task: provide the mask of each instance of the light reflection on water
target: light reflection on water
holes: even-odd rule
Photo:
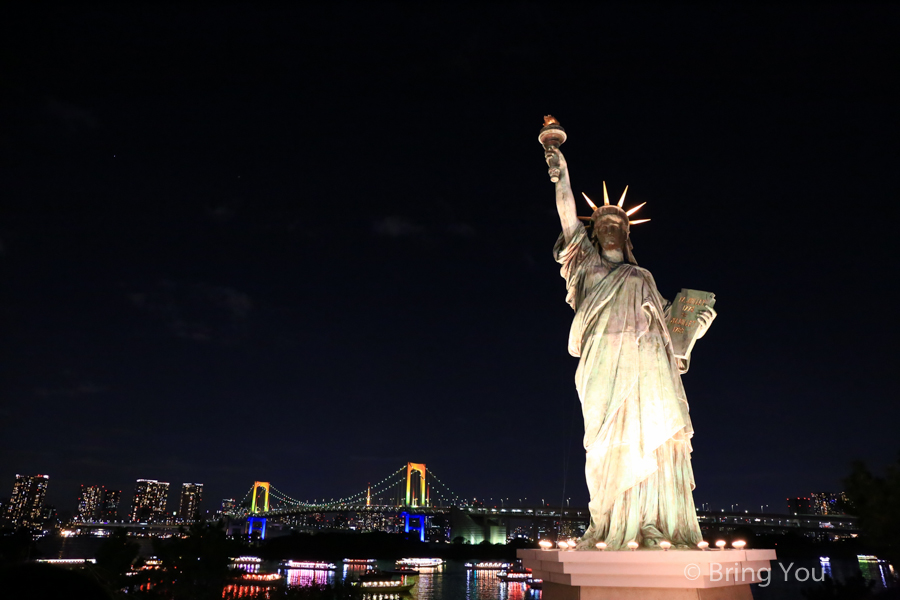
[[[867,581],[874,582],[876,590],[891,587],[894,583],[893,568],[889,563],[872,558],[866,557],[858,557],[859,567],[863,576]]]
[[[466,570],[463,562],[449,561],[445,566],[428,569],[421,569],[416,593],[411,597],[415,600],[540,600],[540,591],[532,590],[524,583],[506,583],[498,579],[498,570]],[[380,565],[384,569],[391,569],[393,565]]]
[[[467,570],[466,577],[466,598],[469,600],[477,600],[481,598],[490,598],[502,583],[497,577],[499,571],[493,570]]]
[[[499,597],[500,600],[524,600],[528,594],[528,589],[526,584],[522,582],[506,583],[500,582],[499,591],[500,592]],[[539,596],[540,592],[535,592]]]
[[[820,566],[824,575],[833,578],[833,576],[830,559],[829,557],[820,557]]]
[[[232,598],[255,597],[265,591],[269,591],[269,588],[258,586],[236,585],[227,585],[223,591],[223,598],[231,599]]]
[[[366,596],[366,600],[541,600],[541,591],[532,589],[523,583],[504,583],[497,577],[498,571],[478,571],[465,569],[462,562],[452,561],[442,567],[421,569],[417,587],[414,594],[387,594]],[[753,597],[758,600],[786,600],[801,597],[801,590],[820,585],[810,579],[801,582],[789,577],[786,582],[779,562],[786,568],[792,564],[792,572],[799,568],[815,569],[816,579],[820,579],[822,574],[831,576],[840,581],[844,581],[859,569],[867,580],[874,582],[876,590],[897,585],[891,566],[886,563],[860,558],[859,560],[822,557],[818,559],[783,560],[773,563],[771,584],[767,588],[753,587]],[[352,581],[367,570],[364,566],[346,565],[338,571],[323,571],[308,569],[281,569],[289,586],[301,586],[313,584],[331,584],[343,580]],[[230,591],[236,597],[248,596],[265,588],[245,586],[234,586]],[[384,570],[394,570],[393,561],[378,561],[378,567]]]
[[[367,597],[367,600],[541,600],[541,591],[532,589],[524,583],[505,583],[498,579],[496,570],[466,570],[462,562],[451,561],[442,567],[421,569],[417,588],[412,596],[393,594]],[[840,559],[831,560],[813,559],[784,560],[783,564],[786,569],[793,562],[792,572],[799,568],[815,569],[816,579],[820,579],[822,574],[829,575],[842,582],[859,568],[867,579],[875,582],[875,590],[896,585],[890,566],[885,563]],[[811,581],[799,582],[789,577],[786,582],[778,563],[772,563],[772,583],[766,588],[753,587],[753,597],[759,600],[785,600],[800,597],[801,590],[821,584]],[[337,580],[354,580],[366,570],[348,565],[339,571],[320,571],[293,569],[284,571],[289,585],[307,585],[311,583],[333,583]],[[378,561],[378,567],[384,570],[394,570],[393,561]]]
[[[896,587],[898,582],[889,563],[846,558],[832,558],[823,556],[817,559],[795,559],[785,558],[771,562],[771,583],[765,587],[757,585],[752,586],[753,599],[758,600],[793,600],[802,596],[803,591],[812,588],[821,587],[824,576],[831,576],[836,582],[844,583],[861,572],[863,577],[874,584],[873,591]],[[798,580],[797,572],[805,568],[804,580]],[[789,574],[785,577],[785,569]]]
[[[540,591],[533,590],[524,583],[506,583],[497,578],[498,570],[467,570],[462,562],[452,561],[443,566],[419,568],[418,583],[412,594],[386,594],[366,596],[367,600],[540,600]],[[339,580],[353,581],[368,570],[365,565],[344,565],[340,571],[323,571],[307,569],[284,569],[280,571],[285,577],[286,583],[290,586],[303,586],[313,584],[332,584]],[[392,570],[396,568],[392,561],[378,561],[377,566],[383,570]]]

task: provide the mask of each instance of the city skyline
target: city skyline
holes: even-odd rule
[[[39,525],[43,520],[42,512],[48,486],[49,476],[45,474],[29,475],[17,474],[5,515],[13,525],[31,527]]]
[[[108,490],[102,485],[82,485],[71,522],[181,522],[188,523],[200,519],[217,518],[220,514],[238,506],[240,501],[233,498],[223,498],[218,509],[210,508],[202,509],[203,483],[182,483],[178,498],[172,501],[177,511],[169,510],[169,483],[156,480],[136,479],[129,510],[125,515],[117,511],[122,492],[118,490]],[[843,492],[829,491],[809,492],[807,497],[787,497],[783,507],[778,502],[771,504],[733,503],[723,507],[697,502],[697,511],[705,512],[727,512],[731,513],[776,514],[844,515],[846,496]],[[33,523],[39,523],[41,510],[50,506],[64,515],[70,512],[66,506],[56,506],[44,501],[46,495],[48,475],[27,476],[17,474],[10,502],[0,505],[4,512],[0,517],[6,516],[13,522],[18,522],[26,512]],[[555,506],[544,497],[539,504],[536,498],[498,498],[494,504],[484,497],[454,500],[490,506],[513,508],[520,506]],[[387,495],[398,502],[403,502],[401,487]],[[438,495],[437,505],[446,505],[454,502]],[[389,503],[382,492],[374,501]],[[38,481],[42,482],[37,494],[30,490]],[[567,508],[571,505],[565,499],[561,505]],[[358,501],[369,502],[362,495]],[[246,497],[242,500],[249,505],[250,500]],[[324,505],[328,499],[320,499]],[[430,493],[431,482],[427,482]],[[335,510],[344,510],[336,506]]]
[[[425,462],[460,495],[586,503],[582,417],[567,343],[573,315],[551,250],[561,228],[538,134],[544,115],[555,114],[569,134],[564,148],[577,197],[624,189],[646,222],[633,230],[634,255],[669,301],[684,287],[715,292],[718,319],[694,350],[684,384],[690,406],[696,505],[770,505],[817,490],[838,490],[856,458],[880,473],[897,452],[894,425],[900,418],[890,343],[900,332],[900,324],[862,307],[893,292],[893,259],[900,251],[892,220],[897,123],[894,101],[900,80],[891,58],[897,9],[889,6],[749,7],[738,14],[702,6],[595,6],[568,12],[536,7],[311,7],[199,7],[191,12],[125,5],[107,8],[71,6],[45,11],[24,6],[0,24],[7,88],[0,105],[6,125],[0,146],[7,167],[0,244],[0,306],[5,354],[0,410],[0,484],[10,490],[16,473],[50,473],[46,503],[74,512],[81,484],[122,491],[118,513],[127,513],[136,477],[171,483],[167,509],[176,510],[181,482],[202,481],[205,511],[224,498],[239,498],[254,481],[269,481],[296,498],[340,497],[410,461]]]

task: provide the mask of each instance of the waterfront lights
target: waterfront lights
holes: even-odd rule
[[[666,551],[671,547],[671,543],[665,540],[659,543],[660,547],[665,551]]]
[[[635,551],[639,546],[639,545],[636,541],[632,540],[633,541],[628,542],[627,546],[630,550]]]
[[[720,550],[724,550],[726,543],[724,540],[717,540],[715,544],[718,549]]]
[[[607,544],[604,542],[600,542],[596,544],[596,547],[598,550],[605,551],[607,547]]]
[[[735,541],[732,543],[732,547],[738,550],[742,550],[745,546],[746,542],[742,540],[737,540],[739,541]]]
[[[546,551],[551,549],[553,545],[550,541],[546,540],[542,540],[538,543],[541,548],[541,549]]]
[[[705,541],[702,541],[697,544],[697,547],[701,550],[708,550],[709,546],[709,543]]]

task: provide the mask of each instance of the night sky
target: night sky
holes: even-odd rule
[[[897,279],[898,10],[891,5],[740,8],[719,6],[610,8],[548,3],[445,8],[413,3],[286,7],[56,7],[5,16],[0,25],[2,196],[0,275],[0,496],[9,496],[15,474],[50,474],[49,503],[74,511],[80,483],[121,489],[127,506],[137,477],[171,481],[170,511],[182,481],[205,482],[204,509],[216,509],[221,497],[241,497],[258,478],[299,499],[334,498],[359,491],[409,461],[424,462],[452,489],[463,496],[553,502],[586,503],[581,421],[567,341],[572,315],[551,249],[560,229],[538,135],[545,113],[557,116],[570,136],[564,147],[575,191],[601,199],[604,179],[615,197],[629,184],[628,206],[647,201],[639,216],[653,220],[632,230],[635,255],[670,301],[683,286],[716,292],[719,317],[695,350],[685,385],[692,410],[697,504],[784,511],[784,497],[838,489],[854,458],[881,469],[899,451]]]

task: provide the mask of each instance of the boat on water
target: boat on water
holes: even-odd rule
[[[347,565],[374,565],[377,561],[374,559],[362,559],[344,558],[343,563]]]
[[[404,559],[397,560],[395,564],[398,566],[411,567],[435,567],[443,565],[445,561],[439,558],[402,558]]]
[[[312,570],[329,571],[336,570],[337,566],[333,563],[320,561],[301,561],[285,560],[281,562],[282,568],[289,569],[299,569]]]
[[[501,570],[497,576],[501,581],[508,582],[521,582],[530,583],[532,580],[532,570],[529,568],[524,568],[521,563],[521,561],[516,561],[516,563],[510,565],[508,569]]]
[[[538,590],[542,590],[542,586],[543,580],[539,578],[533,578],[528,582],[528,586],[533,589]]]
[[[283,579],[282,575],[278,573],[262,573],[246,572],[241,575],[240,579],[234,582],[236,585],[247,585],[264,587],[277,585],[281,583]]]
[[[405,569],[393,571],[377,571],[362,575],[352,584],[358,587],[363,594],[379,594],[406,593],[411,591],[418,584],[418,572],[413,570]]]
[[[483,562],[470,563],[470,562],[465,563],[465,568],[472,570],[504,570],[509,568],[509,563],[501,562]]]

